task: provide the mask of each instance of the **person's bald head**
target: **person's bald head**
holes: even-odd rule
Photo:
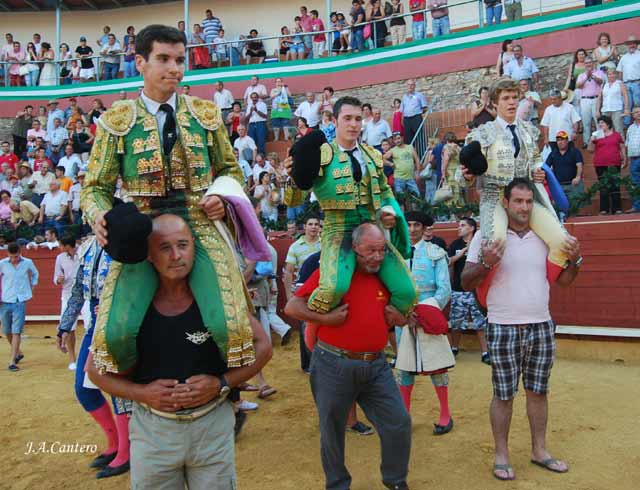
[[[194,238],[191,230],[188,225],[180,216],[168,214],[156,217],[153,221],[152,233],[148,236],[149,252],[148,261],[153,265],[161,279],[172,281],[185,280],[193,267],[194,259]]]
[[[386,240],[384,234],[380,228],[372,223],[364,223],[353,230],[352,239],[352,246],[356,256],[357,266],[360,271],[375,275],[379,270],[386,253]]]

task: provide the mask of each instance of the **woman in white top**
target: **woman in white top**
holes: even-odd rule
[[[60,48],[60,52],[59,57],[60,61],[66,61],[60,64],[60,78],[61,84],[71,84],[72,80],[70,76],[71,71],[72,67],[72,62],[73,56],[70,51],[69,45],[65,43],[61,43]]]
[[[508,63],[514,59],[513,48],[513,42],[511,39],[507,39],[502,42],[501,52],[498,57],[496,65],[496,71],[499,76],[503,76],[505,68]]]
[[[612,119],[615,131],[622,135],[624,127],[623,122],[623,117],[629,114],[629,100],[626,87],[623,82],[617,79],[617,74],[614,67],[607,70],[607,82],[605,83],[597,101],[596,117],[603,115],[609,116]]]
[[[278,192],[271,183],[271,174],[265,170],[259,176],[259,184],[255,186],[253,198],[260,200],[261,206],[261,214],[263,219],[277,222],[278,212]]]
[[[619,55],[615,46],[611,44],[610,35],[605,32],[601,32],[598,37],[598,46],[593,50],[593,54],[596,59],[597,64],[597,68],[606,72],[609,67],[616,68],[617,61]]]
[[[51,86],[57,84],[56,68],[55,64],[51,62],[55,59],[55,54],[49,43],[43,42],[41,45],[41,52],[39,58],[41,61],[45,61],[42,67],[39,84],[41,86]]]

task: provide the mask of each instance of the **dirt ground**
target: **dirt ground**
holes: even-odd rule
[[[640,488],[640,425],[638,421],[640,366],[559,359],[553,371],[548,444],[553,455],[567,460],[572,468],[565,476],[551,473],[529,464],[529,432],[522,393],[516,400],[510,440],[512,460],[517,476],[517,482],[498,482],[491,477],[492,445],[487,409],[491,394],[490,368],[480,363],[478,352],[462,352],[458,358],[458,365],[450,374],[450,403],[456,427],[450,434],[440,437],[431,435],[432,423],[437,419],[437,400],[428,378],[420,378],[414,391],[413,416],[413,445],[409,482],[411,489],[623,490]],[[25,357],[19,373],[10,373],[4,368],[9,346],[4,338],[0,340],[0,385],[2,392],[0,400],[0,489],[45,489],[126,489],[130,483],[127,475],[99,481],[87,466],[93,456],[89,454],[25,454],[29,443],[97,444],[102,450],[104,441],[97,427],[76,401],[66,358],[55,349],[53,338],[45,340],[44,335],[54,335],[54,327],[29,326],[24,344]],[[280,391],[269,400],[261,402],[259,410],[251,414],[237,444],[238,489],[322,489],[324,480],[320,462],[317,419],[306,376],[299,369],[297,337],[291,344],[284,348],[276,347],[273,360],[265,371],[268,381]],[[379,441],[377,436],[365,437],[347,434],[347,464],[353,476],[353,490],[382,489],[379,472]]]

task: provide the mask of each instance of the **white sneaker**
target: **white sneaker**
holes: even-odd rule
[[[68,369],[71,371],[75,371],[77,366],[75,362],[73,362],[68,365]]]
[[[238,405],[238,409],[241,411],[250,411],[257,410],[259,405],[257,403],[246,401],[248,400],[242,400]]]

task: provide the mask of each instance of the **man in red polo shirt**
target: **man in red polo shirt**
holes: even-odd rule
[[[7,163],[11,169],[15,172],[16,170],[16,164],[19,160],[17,156],[13,153],[11,151],[9,142],[3,141],[0,145],[0,165],[3,163]]]
[[[325,315],[307,309],[307,298],[318,286],[320,274],[318,269],[287,303],[286,314],[303,321],[318,324],[318,341],[313,351],[310,369],[310,382],[320,421],[321,455],[327,490],[348,490],[351,485],[351,477],[344,463],[345,431],[348,413],[354,402],[358,403],[375,427],[381,439],[382,453],[381,469],[383,483],[391,490],[409,490],[406,482],[411,444],[411,421],[402,401],[390,367],[385,358],[383,351],[386,345],[390,326],[406,324],[407,320],[396,309],[389,305],[389,293],[377,275],[387,250],[384,233],[372,223],[366,223],[353,230],[353,246],[357,263],[350,287],[339,306]]]

